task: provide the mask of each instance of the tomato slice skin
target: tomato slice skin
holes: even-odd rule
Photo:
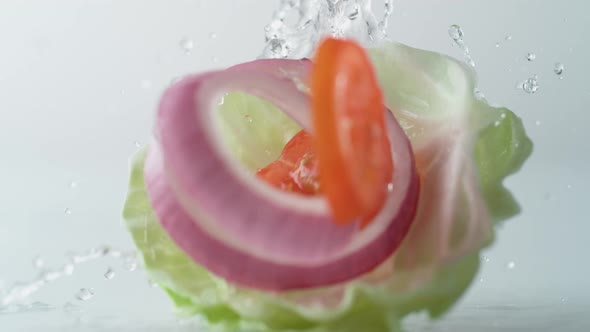
[[[381,208],[386,198],[388,185],[391,181],[394,167],[384,117],[386,111],[381,90],[369,59],[363,48],[354,41],[328,38],[320,45],[314,59],[314,65],[311,75],[312,118],[314,133],[314,147],[318,160],[320,186],[330,205],[336,222],[347,223],[360,219],[362,224],[366,224]]]

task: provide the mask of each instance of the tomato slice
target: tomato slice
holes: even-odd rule
[[[313,140],[310,134],[301,129],[285,146],[279,159],[257,171],[257,176],[271,185],[282,190],[308,195],[317,195],[320,191],[320,185],[318,179],[318,164],[316,156],[313,150]]]
[[[386,198],[388,185],[391,181],[394,167],[385,122],[385,109],[382,93],[368,56],[362,47],[353,41],[328,38],[321,43],[315,56],[311,79],[312,114],[314,133],[314,149],[317,154],[319,170],[319,182],[332,210],[336,223],[349,223],[361,219],[365,225],[381,208]]]

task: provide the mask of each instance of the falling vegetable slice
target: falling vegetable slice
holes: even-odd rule
[[[212,272],[234,283],[262,289],[279,290],[322,286],[349,280],[371,270],[390,256],[400,244],[408,230],[415,214],[418,195],[418,183],[410,143],[392,114],[385,117],[388,138],[398,144],[392,145],[390,153],[399,159],[392,180],[395,190],[387,193],[385,204],[370,225],[360,231],[356,224],[340,225],[335,223],[324,199],[281,192],[257,179],[235,160],[224,145],[215,115],[219,97],[227,92],[236,91],[252,94],[273,103],[301,125],[306,130],[311,130],[309,97],[298,88],[297,82],[309,74],[309,62],[282,60],[262,60],[224,70],[188,77],[168,89],[162,98],[157,119],[157,141],[150,149],[145,168],[147,192],[157,217],[170,236],[191,258]]]
[[[330,205],[336,222],[347,223],[362,218],[366,223],[380,210],[386,200],[388,183],[392,180],[393,166],[392,155],[385,125],[385,108],[381,90],[366,51],[354,41],[328,38],[322,42],[317,51],[311,76],[312,113],[315,137],[315,144],[318,155],[320,183]]]

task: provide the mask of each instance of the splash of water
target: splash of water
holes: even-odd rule
[[[310,56],[319,40],[326,36],[355,39],[365,45],[374,44],[387,39],[386,31],[389,19],[393,11],[393,0],[384,0],[384,13],[382,19],[378,20],[373,12],[371,0],[281,0],[279,8],[274,14],[272,20],[265,28],[266,46],[261,57],[266,58],[302,58]]]
[[[43,287],[62,278],[71,276],[74,272],[76,266],[82,264],[108,257],[122,259],[125,265],[129,265],[132,260],[137,267],[136,258],[136,252],[115,250],[108,246],[101,246],[93,248],[80,253],[71,253],[67,255],[67,263],[57,267],[49,268],[42,266],[39,267],[39,274],[34,278],[28,281],[24,281],[16,282],[4,289],[0,289],[0,310],[4,310],[14,307],[14,304],[24,301]]]

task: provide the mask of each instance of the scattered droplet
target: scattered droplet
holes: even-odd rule
[[[115,271],[111,268],[109,267],[104,274],[104,278],[108,280],[110,280],[114,278],[115,276]]]
[[[69,185],[70,188],[73,189],[77,188],[78,187],[78,183],[75,181],[71,181]]]
[[[392,183],[388,183],[387,188],[388,191],[391,192],[394,190],[394,184]]]
[[[65,208],[64,210],[64,214],[69,215],[73,214],[72,213],[71,209],[69,208]]]
[[[498,120],[494,122],[494,126],[496,126],[496,127],[500,125],[501,122]]]
[[[134,145],[136,148],[140,148],[141,147],[141,143],[138,141],[134,141]]]
[[[541,121],[540,120],[536,120],[535,123],[536,126],[540,126],[541,125]]]
[[[538,79],[536,75],[534,76],[529,78],[522,83],[521,86],[523,90],[524,91],[529,94],[534,94],[538,89]]]
[[[214,55],[211,59],[213,63],[217,63],[219,62],[219,58],[215,56]]]
[[[573,186],[570,184],[569,184],[565,187],[568,189],[572,189]]]
[[[554,73],[559,76],[563,74],[565,68],[563,64],[559,62],[556,62],[554,66]]]
[[[81,301],[86,301],[91,299],[95,294],[93,289],[89,288],[81,288],[76,294],[76,298]]]
[[[45,264],[41,256],[36,256],[33,260],[32,265],[33,263],[33,267],[37,269],[41,269],[43,268]]]
[[[458,40],[462,40],[464,36],[464,34],[460,26],[455,24],[454,24],[450,26],[448,31],[449,35],[452,39],[456,41]]]
[[[209,38],[211,39],[215,39],[217,38],[217,34],[214,32],[213,32],[209,34]]]
[[[149,279],[148,280],[148,286],[152,288],[157,288],[158,286],[159,285],[155,282]]]
[[[482,258],[484,262],[489,263],[490,262],[490,258],[486,256],[483,256]]]
[[[179,44],[181,48],[184,52],[188,54],[189,53],[194,49],[195,45],[194,41],[192,39],[188,38],[184,38],[180,40]]]
[[[245,115],[244,117],[249,123],[253,123],[253,120],[251,116],[249,115]]]
[[[500,119],[505,119],[506,117],[506,113],[501,113],[500,117],[502,118]]]
[[[460,26],[454,24],[449,27],[448,32],[449,36],[453,39],[454,43],[462,50],[465,60],[470,66],[475,67],[475,64],[470,54],[469,49],[463,40],[464,34]]]
[[[137,260],[134,256],[130,256],[126,258],[124,262],[124,266],[128,271],[132,272],[136,270],[138,266],[138,264]]]
[[[531,62],[535,60],[536,58],[536,54],[531,52],[529,52],[526,56],[527,61]]]
[[[495,45],[496,48],[499,48],[500,47],[500,43],[498,41]]]
[[[289,47],[287,47],[286,42],[285,40],[276,38],[272,38],[268,43],[266,49],[269,51],[264,53],[269,53],[270,56],[274,58],[287,58],[290,53]]]
[[[565,304],[566,300],[565,298],[561,298],[560,300],[563,304],[564,302]]]
[[[507,35],[505,38],[506,41],[511,41],[513,37],[511,35]]]
[[[514,269],[516,265],[514,261],[511,261],[507,263],[506,266],[509,269]]]
[[[482,283],[484,282],[484,278],[482,276],[480,279],[479,277],[479,282]]]
[[[359,14],[359,8],[358,4],[355,4],[352,10],[347,16],[350,20],[354,20],[358,18]]]

